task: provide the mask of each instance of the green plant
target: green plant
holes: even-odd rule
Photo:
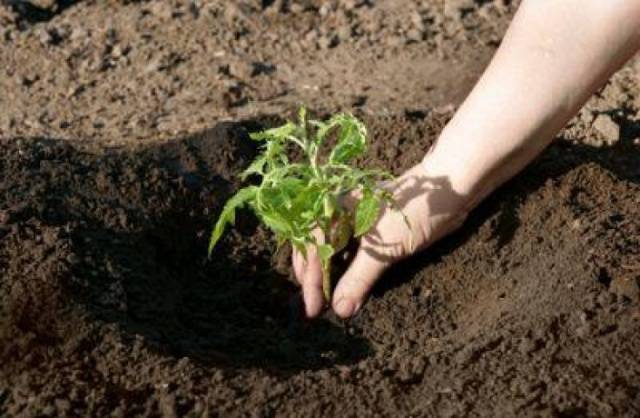
[[[242,188],[226,203],[212,232],[209,248],[210,255],[221,236],[227,224],[234,224],[237,209],[246,205],[252,209],[260,220],[274,232],[279,247],[287,241],[306,258],[308,246],[314,246],[321,261],[323,273],[323,292],[327,303],[330,298],[331,286],[330,275],[331,257],[346,246],[352,236],[358,237],[364,234],[375,224],[384,203],[394,206],[391,193],[378,186],[379,181],[393,178],[390,174],[381,170],[361,170],[350,165],[356,157],[361,156],[366,152],[367,131],[363,123],[350,114],[338,114],[326,121],[308,120],[305,109],[301,107],[297,123],[289,122],[282,126],[251,134],[251,138],[262,143],[262,152],[243,173],[242,177],[258,176],[261,180],[259,184]],[[356,192],[360,198],[353,212],[345,209],[340,203],[341,198],[349,192]],[[291,147],[297,147],[303,152],[303,161],[291,162],[288,156]],[[336,145],[327,153],[325,149],[328,136],[336,131]],[[319,228],[325,238],[321,241],[317,240],[312,232]]]

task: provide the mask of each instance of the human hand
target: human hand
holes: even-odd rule
[[[375,226],[360,239],[358,250],[352,262],[345,273],[339,280],[332,296],[331,306],[337,315],[343,318],[351,317],[362,307],[370,290],[386,269],[394,263],[424,249],[436,241],[459,227],[464,221],[468,212],[468,199],[455,192],[446,177],[430,175],[428,156],[423,163],[415,166],[396,179],[383,186],[393,194],[397,208],[384,207]],[[307,251],[307,260],[297,251],[293,252],[292,260],[296,278],[302,287],[306,316],[310,318],[318,316],[322,312],[325,303],[322,290],[322,267],[314,247],[310,246]],[[342,203],[349,209],[353,209],[357,203],[357,197],[350,196]],[[403,215],[408,218],[410,228],[406,225]],[[318,231],[316,236],[319,240],[323,239]]]
[[[490,65],[438,139],[438,144],[421,165],[414,167],[386,187],[393,193],[400,208],[411,222],[411,233],[400,216],[394,209],[385,208],[371,232],[361,238],[358,253],[334,290],[331,306],[338,315],[346,319],[359,310],[370,290],[385,269],[395,262],[427,247],[460,226],[473,206],[522,169],[551,142],[558,132],[604,82],[640,49],[640,3],[619,0],[615,2],[568,0],[561,2],[524,1]],[[300,254],[293,252],[293,264],[296,276],[302,287],[307,317],[316,317],[324,307],[320,261],[310,247],[306,262]],[[349,210],[355,206],[353,197],[344,203]]]

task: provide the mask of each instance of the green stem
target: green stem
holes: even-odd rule
[[[318,150],[317,146],[312,146],[309,147],[309,149],[308,156],[312,170],[317,178],[322,181],[324,177],[318,165]]]
[[[326,304],[329,305],[331,300],[331,259],[323,260],[325,259],[321,260],[322,272],[322,288],[325,301]],[[328,221],[320,224],[320,228],[323,234],[325,242],[331,243],[331,226]]]
[[[327,304],[329,304],[331,300],[331,263],[329,260],[326,264],[322,262],[322,273],[323,277],[322,286],[325,302]]]
[[[305,140],[304,142],[293,136],[291,135],[287,137],[289,140],[293,142],[297,145],[305,152],[307,152],[308,145],[307,147],[306,142]]]

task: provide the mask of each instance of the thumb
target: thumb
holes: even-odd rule
[[[332,307],[336,314],[342,318],[346,319],[352,316],[360,309],[373,286],[384,271],[388,264],[383,261],[381,257],[377,257],[372,247],[363,247],[362,244],[354,259],[346,272],[336,286],[332,300]]]

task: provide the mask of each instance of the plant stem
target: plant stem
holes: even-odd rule
[[[323,293],[324,295],[325,303],[329,304],[331,300],[331,263],[329,260],[326,264],[322,262],[322,273],[323,277],[322,286]]]

